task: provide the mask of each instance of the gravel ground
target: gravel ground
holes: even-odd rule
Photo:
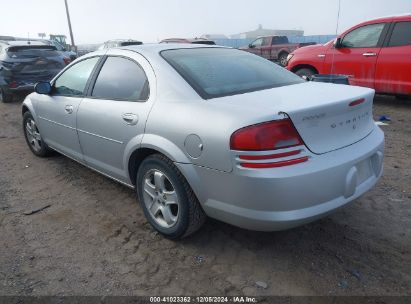
[[[209,219],[203,228],[191,237],[179,242],[167,240],[154,232],[146,222],[132,190],[106,178],[58,154],[46,159],[36,158],[29,150],[24,140],[21,123],[21,101],[0,105],[0,295],[257,295],[411,295],[411,101],[400,101],[393,98],[377,96],[373,115],[389,115],[392,119],[390,125],[382,127],[386,135],[385,173],[375,188],[352,204],[332,215],[311,224],[288,231],[269,233],[251,232]],[[30,211],[47,206],[43,211],[29,215]]]

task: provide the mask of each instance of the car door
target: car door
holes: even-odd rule
[[[125,163],[125,155],[128,145],[132,146],[140,143],[144,132],[146,120],[154,99],[154,89],[155,81],[154,74],[150,65],[146,59],[137,53],[129,51],[112,49],[104,59],[101,67],[96,73],[89,89],[88,96],[84,98],[79,108],[77,118],[77,126],[80,144],[84,155],[84,160],[89,166],[122,182],[129,183],[128,176],[128,167]]]
[[[79,106],[84,96],[85,91],[92,72],[100,58],[97,56],[82,60],[71,66],[56,78],[52,84],[52,91],[50,95],[36,95],[35,100],[35,106],[38,119],[37,123],[43,138],[48,145],[68,156],[80,161],[82,160],[82,153],[79,142],[76,129],[76,114]]]
[[[411,25],[411,21],[403,21],[401,22],[397,22],[392,25],[392,31],[385,45],[381,50],[377,60],[375,82],[375,89],[379,92],[398,94],[404,94],[411,95]]]
[[[271,42],[272,38],[270,37],[264,37],[262,41],[261,50],[261,56],[269,60],[271,59],[271,51],[272,47],[271,46]]]
[[[251,43],[249,48],[250,49],[246,50],[254,54],[261,56],[261,49],[263,42],[263,38],[259,38],[257,39]]]
[[[355,85],[374,88],[374,82],[376,63],[378,55],[380,51],[383,38],[383,33],[386,23],[377,23],[362,26],[351,31],[344,35],[341,39],[340,46],[330,48],[324,62],[324,69],[327,73],[348,75],[350,78],[350,84]]]

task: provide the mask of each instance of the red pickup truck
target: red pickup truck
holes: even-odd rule
[[[342,74],[350,76],[350,84],[373,88],[378,92],[397,95],[411,95],[411,15],[403,15],[405,16],[387,17],[365,22],[355,26],[343,33],[338,38],[323,45],[310,46],[299,49],[289,55],[287,69],[301,76],[310,76],[314,74]]]
[[[260,56],[273,61],[278,61],[282,66],[286,66],[287,62],[287,56],[292,52],[298,48],[309,45],[316,44],[314,43],[294,43],[296,44],[289,43],[287,36],[266,36],[264,37],[260,37],[255,40],[246,47],[241,47],[240,49]]]

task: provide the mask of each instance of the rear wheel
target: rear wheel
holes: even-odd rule
[[[288,53],[281,53],[278,57],[278,61],[281,66],[283,67],[287,66],[287,61]]]
[[[302,68],[295,71],[295,72],[296,75],[300,76],[300,77],[305,79],[310,77],[316,74],[316,73],[313,69],[307,68]]]
[[[50,154],[51,150],[43,140],[35,122],[30,112],[26,111],[23,116],[23,129],[26,141],[30,149],[35,155],[40,157],[44,157]]]
[[[13,95],[5,92],[1,87],[0,89],[0,100],[4,103],[8,103],[13,101]]]
[[[197,231],[205,222],[206,216],[191,188],[184,177],[174,164],[169,159],[157,153],[146,158],[141,164],[137,174],[136,186],[138,198],[148,221],[156,230],[165,236],[172,239],[176,239],[185,237]]]

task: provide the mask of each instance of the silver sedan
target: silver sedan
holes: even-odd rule
[[[119,182],[136,189],[138,199],[150,224],[158,231],[169,238],[181,238],[198,230],[208,216],[246,229],[269,231],[291,228],[322,217],[354,200],[374,186],[382,173],[384,135],[372,118],[373,90],[357,87],[307,82],[273,63],[252,54],[224,47],[187,45],[160,44],[117,48],[91,53],[76,60],[62,71],[50,82],[37,83],[35,92],[25,99],[22,110],[24,131],[28,145],[34,154],[41,157],[55,150]]]

